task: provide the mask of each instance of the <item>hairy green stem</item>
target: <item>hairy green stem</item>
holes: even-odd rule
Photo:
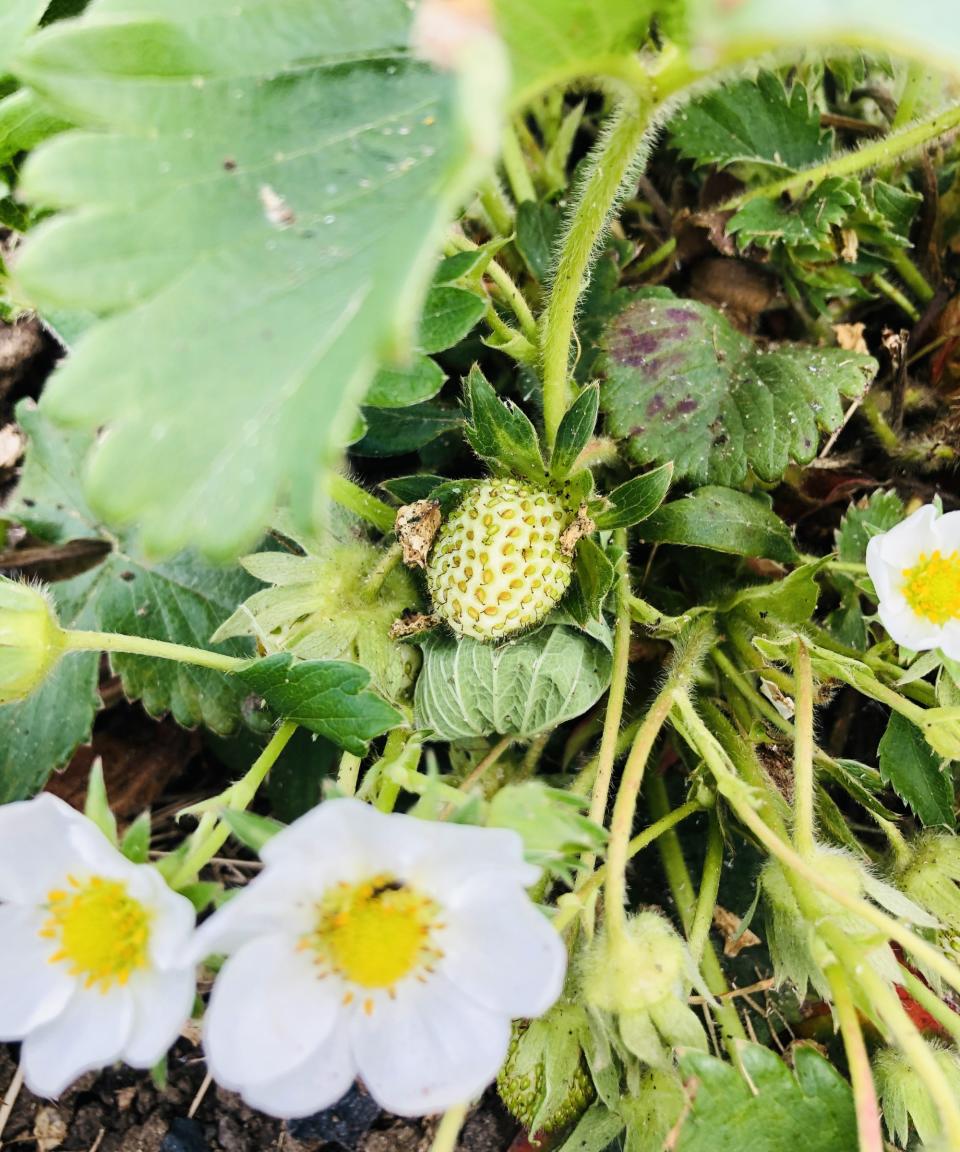
[[[512,126],[508,125],[504,132],[502,143],[502,162],[512,194],[518,205],[526,201],[536,201],[536,194],[517,135]]]
[[[921,302],[927,304],[932,300],[935,294],[934,290],[905,251],[900,248],[893,248],[890,252],[889,257],[899,276]]]
[[[843,1040],[852,1085],[859,1141],[859,1152],[883,1152],[883,1140],[880,1121],[880,1111],[870,1063],[858,1014],[855,1006],[846,974],[839,963],[826,965],[825,972],[832,992],[834,1007]]]
[[[693,884],[676,831],[671,828],[658,838],[657,844],[665,874],[688,940],[696,915],[696,903],[693,893]],[[748,1039],[733,1001],[721,998],[713,1011],[721,1030],[724,1046],[735,1064],[739,1064],[738,1042]],[[707,936],[700,962],[700,969],[711,993],[718,998],[729,990],[729,986],[713,946]],[[669,800],[665,783],[660,776],[652,776],[648,782],[647,802],[651,816],[663,819],[669,811]]]
[[[828,178],[852,176],[894,162],[930,141],[960,125],[960,105],[956,105],[910,127],[869,143],[854,151],[834,158],[822,164],[801,170],[779,181],[747,190],[719,206],[719,211],[735,211],[751,200],[758,198],[775,199],[785,195],[806,195]]]
[[[709,936],[718,894],[723,862],[723,838],[716,810],[710,813],[703,871],[693,918],[688,935],[689,948],[695,962],[699,967]]]
[[[797,637],[794,647],[795,699],[796,711],[794,730],[794,843],[801,855],[811,857],[815,852],[814,815],[815,777],[813,756],[814,740],[813,675],[809,652],[802,638]]]
[[[194,881],[201,870],[218,852],[230,835],[230,828],[210,806],[219,802],[219,807],[241,812],[250,805],[262,783],[299,726],[294,721],[286,720],[280,724],[263,750],[242,778],[228,788],[218,797],[204,803],[208,810],[204,812],[197,828],[190,837],[187,852],[168,881],[172,888],[178,889]]]
[[[651,101],[636,93],[624,99],[603,142],[596,151],[567,230],[554,276],[549,299],[541,321],[541,342],[543,381],[543,408],[546,445],[552,451],[560,423],[571,400],[569,373],[571,347],[577,303],[588,282],[591,263],[611,212],[615,205],[625,179],[641,148],[650,122]]]
[[[331,499],[370,524],[384,534],[391,533],[394,529],[396,515],[395,510],[340,473],[332,472],[327,477],[328,491]]]
[[[480,202],[490,221],[496,233],[502,237],[509,237],[513,231],[514,225],[514,211],[499,185],[495,179],[488,179],[481,187],[479,193]]]
[[[342,755],[339,766],[337,781],[337,787],[339,792],[346,796],[351,797],[356,793],[362,759],[361,757],[345,751]]]
[[[68,651],[101,651],[143,656],[175,661],[206,668],[225,673],[235,672],[251,663],[248,658],[235,657],[189,646],[149,638],[117,633],[108,633],[95,631],[67,630],[65,636],[65,646]]]
[[[902,982],[916,1002],[937,1021],[951,1036],[955,1044],[960,1046],[960,1015],[951,1008],[922,981],[903,965],[901,971]]]
[[[900,289],[879,272],[869,277],[869,283],[894,304],[915,324],[919,318],[919,312],[916,307]]]
[[[633,277],[639,276],[662,263],[671,256],[676,249],[677,245],[676,237],[671,237],[650,254],[630,267],[630,271]]]

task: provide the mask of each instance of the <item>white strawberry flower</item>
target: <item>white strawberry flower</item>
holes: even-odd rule
[[[37,1096],[56,1097],[81,1074],[121,1060],[136,1068],[152,1068],[170,1047],[191,1011],[195,992],[195,964],[189,956],[195,916],[189,901],[171,891],[153,866],[132,864],[112,845],[94,823],[54,796],[44,793],[33,800],[0,806],[0,1041],[22,1041],[22,1066],[26,1084]]]
[[[943,514],[933,505],[925,505],[892,529],[871,539],[867,548],[866,565],[879,599],[879,617],[891,638],[900,645],[914,651],[939,649],[950,659],[960,660],[960,511]]]
[[[336,1103],[359,1074],[372,1096],[387,1110],[402,1115],[430,1114],[473,1099],[494,1079],[508,1052],[511,1018],[540,1016],[562,991],[567,954],[557,932],[524,892],[540,871],[524,862],[521,838],[512,831],[428,822],[404,815],[385,815],[354,799],[335,799],[321,804],[270,840],[261,851],[265,871],[197,930],[198,954],[231,953],[215,984],[205,1022],[205,1050],[212,1077],[260,1110],[285,1119],[310,1114]]]

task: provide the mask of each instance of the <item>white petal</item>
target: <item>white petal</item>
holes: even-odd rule
[[[319,880],[313,881],[313,872],[297,863],[270,866],[202,923],[194,934],[193,955],[198,962],[207,956],[217,953],[231,953],[248,942],[266,934],[287,932],[295,936],[306,931],[316,918],[315,903],[325,886]]]
[[[21,903],[42,903],[51,889],[62,887],[66,877],[77,862],[77,855],[69,839],[69,828],[85,819],[61,800],[48,793],[43,793],[34,799],[0,806],[0,899]]]
[[[152,1068],[168,1050],[177,1038],[184,1023],[191,1015],[196,989],[195,971],[191,969],[160,973],[149,971],[134,977],[129,984],[134,1007],[132,1032],[122,1053],[123,1060],[134,1068]]]
[[[215,983],[205,1022],[204,1044],[211,1073],[222,1086],[236,1090],[281,1077],[304,1062],[328,1038],[342,1009],[343,986],[333,975],[321,979],[309,952],[298,951],[296,938],[272,934],[245,944],[225,965]]]
[[[941,634],[940,647],[943,653],[951,660],[960,661],[960,621],[950,621],[944,627]]]
[[[340,798],[320,803],[266,843],[260,853],[263,861],[268,864],[326,856],[352,859],[384,829],[391,819],[360,801],[349,798]]]
[[[381,1001],[369,1018],[360,1010],[351,1017],[352,1045],[360,1075],[371,1094],[387,1110],[399,1115],[412,1116],[430,1114],[474,1099],[494,1079],[506,1055],[510,1036],[509,1017],[492,1014],[462,994],[438,972],[423,985],[411,981],[402,986],[395,1001]]]
[[[896,568],[902,569],[914,566],[922,553],[929,554],[940,546],[934,526],[937,516],[936,509],[931,505],[925,505],[892,529],[875,538],[880,542],[880,551],[882,558]]]
[[[934,524],[934,531],[938,541],[941,553],[946,556],[960,550],[960,511],[953,511],[940,516]]]
[[[143,870],[143,865],[137,865],[125,858],[97,826],[84,817],[69,826],[67,834],[74,854],[81,866],[76,869],[82,873],[127,882],[131,896],[139,898],[143,891],[137,879]]]
[[[0,906],[0,1040],[20,1040],[35,1028],[48,1022],[61,1012],[71,997],[76,981],[68,975],[64,965],[50,963],[50,957],[55,948],[39,935],[44,919],[42,911],[11,905]]]
[[[282,1119],[290,1119],[310,1115],[330,1107],[344,1096],[356,1078],[356,1069],[349,1043],[349,1034],[346,1020],[341,1020],[327,1038],[302,1064],[279,1077],[247,1087],[242,1094],[246,1103],[257,1110]]]
[[[899,611],[893,610],[889,606],[881,602],[878,608],[879,617],[889,635],[897,644],[918,652],[937,648],[941,642],[943,630],[932,622],[919,616],[908,607]]]
[[[23,1043],[21,1060],[26,1084],[36,1096],[56,1097],[85,1072],[111,1064],[120,1058],[130,1035],[133,1019],[132,998],[127,988],[114,988],[105,993],[94,989],[78,988],[64,1011],[54,1020],[31,1033]]]
[[[194,908],[190,901],[170,889],[160,874],[152,866],[142,865],[138,867],[138,886],[141,890],[140,898],[151,912],[149,944],[150,959],[155,966],[161,969],[181,969],[193,963],[191,950],[196,917]]]
[[[562,992],[567,962],[567,951],[557,932],[546,918],[522,892],[494,891],[484,886],[474,886],[474,890],[454,909],[447,909],[448,931],[444,934],[442,971],[460,990],[490,1010],[511,1017],[537,1017],[550,1008]]]

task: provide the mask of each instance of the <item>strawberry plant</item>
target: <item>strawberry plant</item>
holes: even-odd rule
[[[438,1114],[414,1139],[451,1152],[481,1118],[500,1125],[496,1152],[538,1141],[555,1152],[799,1146],[829,1152],[960,1148],[960,913],[956,767],[960,759],[960,488],[956,485],[960,250],[960,16],[949,3],[847,0],[832,6],[708,0],[327,0],[186,4],[178,0],[8,0],[0,14],[0,923],[0,1039],[18,1065],[0,1112],[0,1136],[46,1141],[29,1095],[67,1100],[78,1078],[118,1064],[151,1072],[160,1093],[201,1030],[204,1067],[225,1094],[193,1097],[210,1141],[232,1091],[283,1139],[314,1130],[359,1150],[369,1125]]]

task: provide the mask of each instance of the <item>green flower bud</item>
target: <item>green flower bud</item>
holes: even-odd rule
[[[782,865],[772,858],[763,867],[760,878],[766,909],[767,942],[778,984],[790,982],[804,995],[809,983],[825,1001],[831,998],[830,987],[823,970],[832,957],[817,934],[815,926],[828,920],[853,942],[878,974],[892,984],[898,980],[899,965],[885,937],[870,923],[819,891],[809,890],[809,919],[801,910]],[[878,878],[865,863],[839,849],[819,846],[814,863],[819,874],[852,897],[877,904],[896,917],[909,923],[928,928],[936,926],[936,920],[902,892]]]
[[[515,1022],[507,1058],[497,1078],[498,1091],[506,1107],[528,1132],[545,1134],[564,1129],[577,1120],[595,1096],[595,1089],[583,1053],[589,1030],[586,1014],[581,1006],[560,1001],[544,1016],[536,1020]]]
[[[941,925],[941,933],[956,952],[960,951],[960,837],[946,832],[925,832],[914,844],[909,862],[900,868],[895,877],[897,884],[908,897],[932,914]]]
[[[40,685],[55,665],[64,650],[66,636],[59,625],[55,612],[43,592],[35,586],[0,577],[0,705],[25,698]]]
[[[616,1017],[620,1041],[633,1056],[651,1067],[669,1066],[673,1047],[694,1047],[706,1050],[707,1042],[699,1018],[686,1002],[691,987],[695,987],[705,996],[710,997],[685,943],[670,923],[656,911],[645,911],[630,919],[623,935],[599,934],[587,950],[582,961],[581,978],[584,999],[591,1008]]]
[[[942,1138],[942,1127],[937,1109],[922,1076],[900,1052],[892,1049],[883,1049],[874,1057],[873,1070],[884,1119],[890,1138],[900,1146],[906,1147],[909,1139],[911,1122],[923,1146],[935,1147]],[[956,1097],[960,1098],[960,1059],[952,1050],[936,1047],[933,1053]]]

